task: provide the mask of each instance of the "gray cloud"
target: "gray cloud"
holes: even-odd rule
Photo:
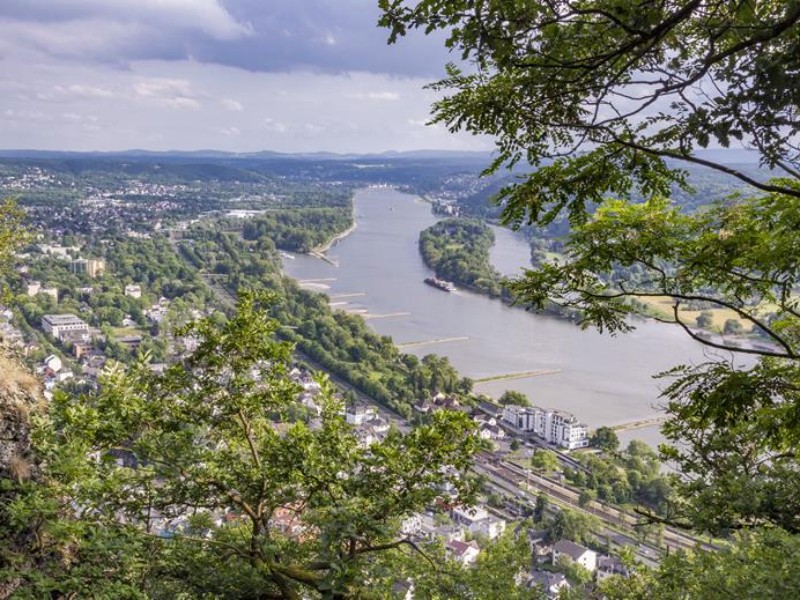
[[[407,76],[437,77],[448,58],[440,40],[417,36],[393,47],[386,45],[386,31],[377,28],[378,11],[375,0],[181,0],[4,0],[0,5],[0,47],[25,47],[57,57],[125,64],[138,60],[192,60],[235,67],[258,72],[290,71],[300,69],[335,73],[359,71]]]
[[[236,151],[274,150],[363,152],[428,148],[457,149],[486,149],[487,140],[466,135],[453,136],[443,127],[426,126],[430,104],[439,97],[422,86],[438,76],[448,57],[440,41],[419,37],[395,47],[386,47],[385,32],[377,28],[376,0],[0,0],[0,145],[7,148],[106,150],[145,148],[157,150],[213,148]]]

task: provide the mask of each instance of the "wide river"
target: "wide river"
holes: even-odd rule
[[[283,262],[285,274],[330,295],[333,307],[363,313],[377,333],[391,336],[397,344],[459,338],[451,341],[409,346],[403,350],[420,356],[430,353],[446,355],[462,374],[476,379],[503,374],[543,370],[556,372],[525,379],[504,380],[476,384],[476,390],[497,397],[506,389],[522,391],[538,406],[566,409],[593,428],[650,418],[658,415],[659,389],[665,384],[651,376],[678,364],[709,360],[701,345],[688,339],[678,328],[652,322],[641,322],[633,332],[615,337],[585,329],[557,318],[535,315],[470,292],[445,293],[422,282],[433,273],[423,263],[418,251],[419,232],[437,221],[428,204],[414,196],[387,189],[360,190],[355,197],[357,230],[332,247],[328,254],[339,266],[304,254]],[[529,247],[523,239],[509,230],[495,228],[496,240],[491,261],[505,276],[517,273],[529,261]],[[660,440],[657,426],[619,433],[623,443],[636,437],[654,445]]]

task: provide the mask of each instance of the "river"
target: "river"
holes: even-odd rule
[[[283,261],[285,274],[300,281],[316,280],[304,285],[331,295],[332,307],[366,314],[370,326],[378,333],[391,336],[398,345],[459,337],[453,341],[410,346],[403,350],[421,356],[434,353],[447,356],[461,374],[477,379],[501,374],[543,370],[556,372],[531,378],[478,383],[475,390],[497,397],[508,388],[525,393],[535,405],[568,410],[592,428],[658,417],[659,391],[664,382],[654,380],[652,376],[677,364],[708,361],[707,351],[677,328],[653,322],[642,322],[634,332],[616,337],[587,330],[557,318],[532,314],[480,295],[462,291],[448,294],[425,284],[422,279],[432,274],[418,253],[418,234],[437,220],[426,203],[417,197],[385,189],[366,189],[355,194],[356,228],[352,234],[335,244],[327,254],[337,265],[303,254]],[[496,242],[490,257],[502,274],[512,275],[528,262],[529,246],[519,235],[501,228],[495,228]],[[623,444],[634,437],[656,445],[661,438],[656,426],[619,433]]]

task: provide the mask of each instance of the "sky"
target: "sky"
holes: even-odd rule
[[[450,134],[444,127],[427,125],[431,104],[437,96],[423,85],[443,77],[445,63],[458,58],[447,53],[441,38],[413,35],[390,47],[386,44],[387,31],[377,27],[377,0],[1,0],[0,5],[0,147],[7,149],[34,149],[87,151],[216,149],[237,152],[271,151],[292,152],[373,152],[422,149],[488,150],[492,143],[484,138]]]

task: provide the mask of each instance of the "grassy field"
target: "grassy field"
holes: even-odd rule
[[[708,309],[712,316],[712,325],[710,329],[712,332],[722,333],[726,320],[731,319],[738,321],[742,326],[745,333],[749,333],[752,326],[748,321],[740,318],[736,312],[730,309],[718,308],[714,309]],[[645,304],[653,313],[659,317],[667,319],[673,319],[673,301],[671,298],[659,297],[639,297],[638,300]],[[696,310],[680,310],[680,316],[682,321],[692,327],[696,325],[696,318],[704,311]]]

